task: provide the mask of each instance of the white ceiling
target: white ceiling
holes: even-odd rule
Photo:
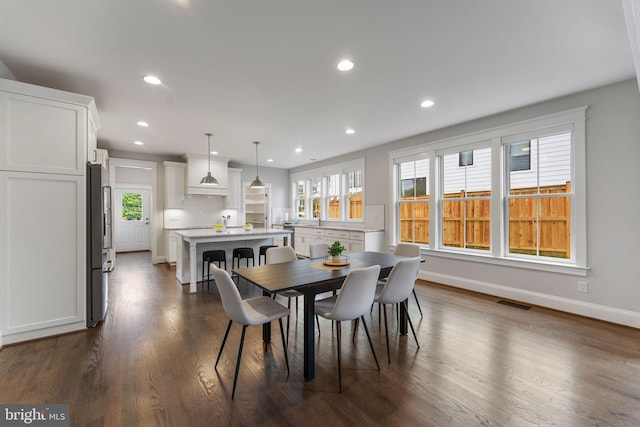
[[[2,0],[0,7],[0,59],[18,80],[95,97],[102,125],[98,146],[108,149],[165,155],[192,153],[207,154],[205,132],[213,132],[212,147],[222,156],[246,164],[255,164],[254,140],[260,141],[260,166],[290,168],[483,116],[633,77],[635,72],[621,2],[610,0],[398,0],[83,0]],[[338,72],[334,66],[344,57],[352,58],[356,67],[349,73]],[[164,84],[152,87],[141,80],[147,74],[158,75]],[[428,97],[437,102],[432,109],[421,109],[418,104]],[[137,127],[137,120],[148,120],[150,128]],[[348,126],[356,130],[354,136],[343,133]],[[138,138],[145,146],[132,145]]]

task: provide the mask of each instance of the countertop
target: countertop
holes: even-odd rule
[[[292,234],[292,231],[279,229],[267,228],[255,228],[250,231],[245,231],[242,227],[232,228],[228,228],[224,231],[217,231],[212,227],[210,228],[184,229],[180,230],[176,230],[176,234],[184,238],[191,239],[206,238],[224,240],[231,238],[245,237],[251,239],[255,239],[263,237],[270,237],[273,235]]]
[[[360,232],[383,232],[385,229],[362,228],[341,226],[323,225],[321,226],[315,225],[295,224],[294,227],[299,228],[307,228],[329,230],[347,231]]]

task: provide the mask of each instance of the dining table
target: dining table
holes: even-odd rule
[[[304,331],[303,344],[304,350],[303,354],[304,378],[309,381],[315,378],[315,327],[314,320],[316,295],[339,289],[350,271],[375,265],[380,265],[380,278],[386,278],[397,261],[406,258],[401,256],[378,252],[349,253],[344,259],[343,265],[333,265],[331,261],[323,259],[306,259],[290,262],[233,269],[233,273],[263,290],[263,295],[272,295],[281,291],[290,290],[295,290],[303,294],[304,298],[303,331]],[[263,327],[263,341],[270,342],[271,337],[271,325],[266,323]],[[405,324],[404,333],[407,333]]]

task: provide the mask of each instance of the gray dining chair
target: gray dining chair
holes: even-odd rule
[[[224,311],[230,319],[215,363],[216,370],[229,334],[231,326],[234,321],[243,326],[235,371],[232,393],[232,400],[234,399],[241,360],[245,335],[247,326],[262,325],[278,319],[279,323],[285,360],[288,374],[290,373],[282,321],[282,317],[288,316],[290,312],[288,308],[266,296],[255,297],[243,300],[234,282],[226,271],[212,265],[212,273],[222,301]]]
[[[398,261],[392,269],[382,289],[376,292],[374,302],[379,303],[384,314],[385,334],[388,358],[390,364],[390,348],[386,305],[391,304],[400,304],[404,310],[418,348],[420,348],[411,318],[410,318],[406,301],[414,287],[415,280],[417,276],[421,261],[421,257],[415,257]]]
[[[378,361],[364,317],[374,299],[377,281],[380,273],[380,265],[375,265],[369,267],[351,270],[345,279],[338,295],[315,301],[315,310],[316,314],[324,318],[337,322],[337,346],[339,391],[342,392],[341,373],[341,322],[347,320],[353,320],[360,319],[364,327],[378,370],[381,370]]]
[[[412,243],[401,242],[397,244],[393,254],[398,256],[413,257],[420,257],[420,246]],[[421,317],[423,317],[423,314],[419,300],[415,291],[415,286],[412,286],[412,292]],[[417,273],[416,276],[417,279]],[[384,285],[384,283],[381,284]]]
[[[325,243],[315,243],[317,244],[313,244],[309,245],[309,254],[310,252],[309,258],[313,259],[322,258],[328,255],[328,250],[329,244]]]
[[[274,264],[297,261],[297,257],[293,248],[289,246],[283,246],[277,247],[268,248],[266,252],[266,264]],[[291,299],[296,299],[296,315],[298,310],[298,297],[302,296],[303,294],[295,290],[286,290],[275,293],[275,295],[287,298],[288,301],[287,306],[290,310],[291,304]],[[286,337],[286,344],[288,344],[290,325],[290,315],[287,316]]]

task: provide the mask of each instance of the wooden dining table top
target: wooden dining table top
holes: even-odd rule
[[[251,267],[235,268],[233,272],[269,293],[292,289],[300,290],[305,287],[333,283],[345,278],[351,270],[380,264],[381,270],[381,277],[386,277],[396,262],[404,257],[378,252],[362,252],[348,255],[349,265],[339,268],[323,265],[323,259],[306,259],[290,262],[274,264],[269,264]]]

